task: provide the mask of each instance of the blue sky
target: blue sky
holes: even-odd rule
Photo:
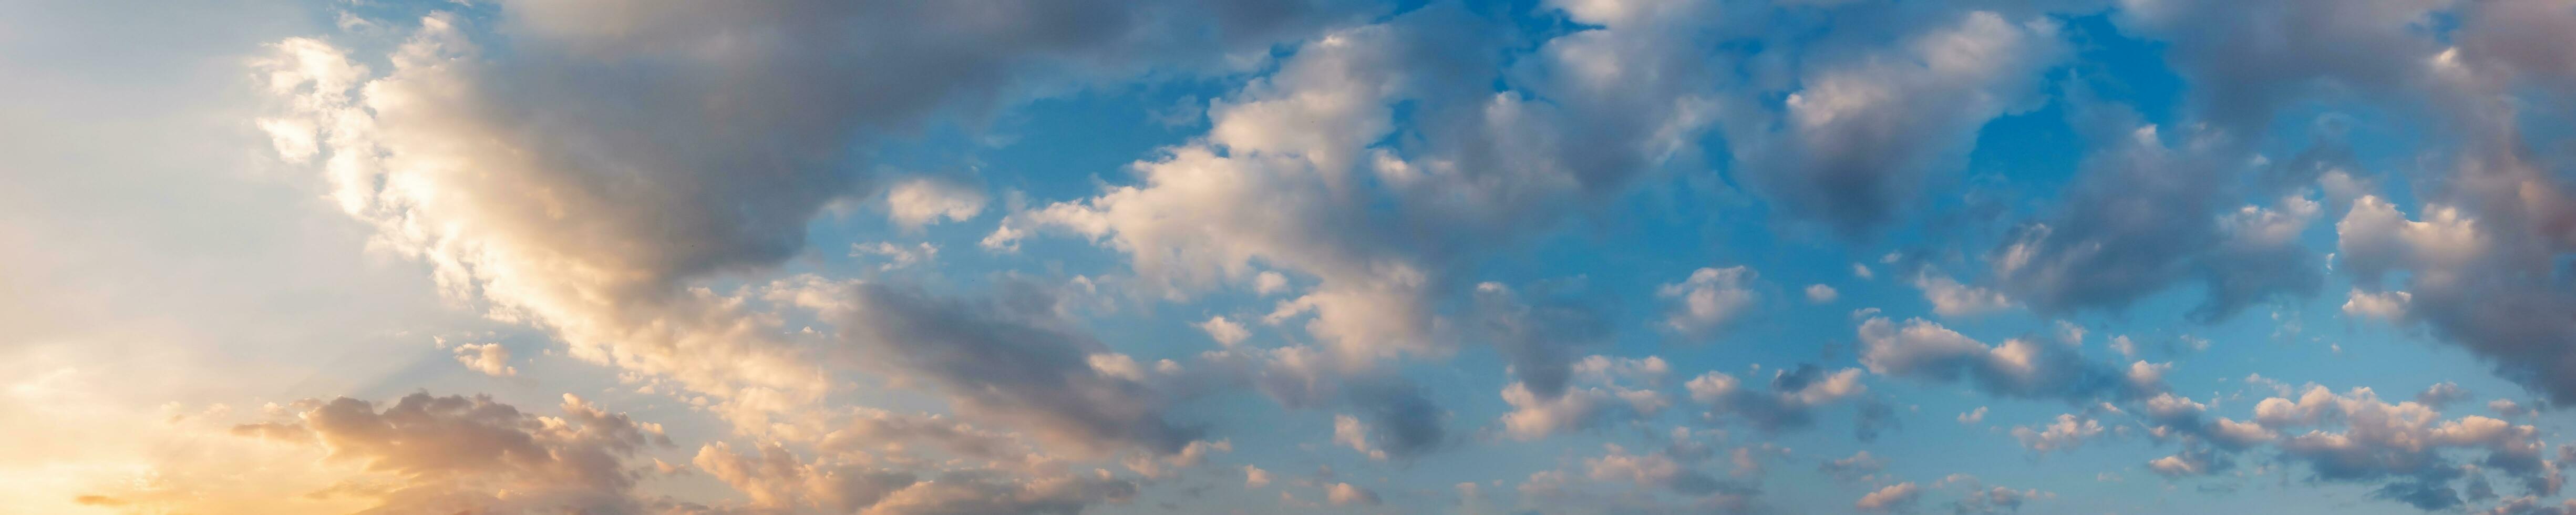
[[[2576,341],[2570,99],[2576,4],[2555,0],[2010,1],[1050,2],[676,4],[620,1],[276,2],[143,9],[42,0],[0,8],[0,147],[0,286],[0,383],[0,498],[38,512],[161,513],[1572,513],[2565,513],[2576,508],[2559,490]]]

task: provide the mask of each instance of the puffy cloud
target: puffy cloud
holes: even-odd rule
[[[886,189],[885,200],[889,218],[901,226],[916,228],[941,221],[963,221],[974,217],[982,211],[987,201],[984,192],[975,186],[958,181],[934,177],[917,177],[896,182]]]
[[[808,278],[775,286],[768,296],[781,302],[811,308],[838,329],[834,341],[857,362],[896,379],[937,388],[961,415],[1029,431],[1049,442],[1092,453],[1131,447],[1158,453],[1178,453],[1201,432],[1171,422],[1163,415],[1176,393],[1165,391],[1129,358],[1123,367],[1095,365],[1095,356],[1122,358],[1063,318],[1055,293],[1027,281],[1006,280],[993,298],[945,298],[914,288],[855,281],[836,282]]]
[[[1574,299],[1548,298],[1535,302],[1523,300],[1522,295],[1509,287],[1490,282],[1479,285],[1474,296],[1478,320],[1485,334],[1508,361],[1511,371],[1533,396],[1533,400],[1553,400],[1564,393],[1575,368],[1571,358],[1575,348],[1607,340],[1611,324],[1599,313]]]
[[[1873,373],[1948,383],[1963,379],[1990,394],[2019,398],[2060,399],[2078,404],[2095,399],[2131,399],[2164,390],[2158,368],[2139,361],[2126,372],[2112,365],[2086,361],[2073,347],[2015,339],[1991,347],[1938,324],[1920,319],[1909,320],[1901,327],[1883,317],[1871,317],[1859,326],[1861,362]]]
[[[1845,369],[1828,372],[1812,365],[1801,365],[1795,369],[1776,371],[1767,391],[1749,388],[1733,375],[1712,371],[1692,379],[1684,385],[1692,400],[1710,406],[1707,416],[1713,420],[1738,419],[1764,431],[1773,431],[1802,428],[1812,424],[1814,409],[1863,394],[1868,389],[1859,382],[1860,369]]]
[[[1931,273],[1927,270],[1914,276],[1913,285],[1923,292],[1925,300],[1933,306],[1935,313],[1947,317],[1974,315],[1997,311],[2014,306],[2014,302],[2003,293],[1989,289],[1963,284],[1949,277]]]
[[[1270,472],[1253,465],[1246,465],[1242,468],[1245,472],[1245,486],[1248,488],[1263,488],[1270,484],[1272,480]]]
[[[2410,219],[2388,202],[2375,197],[2362,197],[2337,226],[2343,268],[2362,285],[2348,305],[2372,309],[2402,323],[2423,322],[2437,335],[2493,360],[2499,373],[2563,400],[2576,395],[2576,382],[2563,381],[2557,372],[2576,360],[2567,331],[2576,331],[2576,322],[2539,313],[2576,305],[2576,294],[2514,278],[2518,274],[2547,268],[2544,247],[2562,245],[2549,240],[2556,237],[2516,238],[2503,236],[2537,229],[2506,214],[2481,220],[2456,207],[2428,204],[2420,221]],[[2540,201],[2562,194],[2544,185],[2529,184],[2508,195]],[[2408,272],[2405,291],[2367,292],[2394,271]],[[2513,210],[2551,209],[2545,206],[2522,206]]]
[[[1677,429],[1667,447],[1639,453],[1616,444],[1604,444],[1602,455],[1584,458],[1566,470],[1549,470],[1534,474],[1518,488],[1530,502],[1550,512],[1590,513],[1651,512],[1741,513],[1753,507],[1752,499],[1760,493],[1757,483],[1743,479],[1723,479],[1701,468],[1715,455],[1708,446],[1692,441],[1687,430]],[[1740,448],[1732,453],[1739,475],[1758,475],[1759,467],[1755,453],[1776,450],[1769,448]],[[1657,494],[1678,495],[1683,500],[1677,504],[1666,500]]]
[[[2018,513],[2022,506],[2033,500],[2054,499],[2056,494],[2035,489],[2014,490],[2004,487],[1999,486],[1980,491],[1973,491],[1952,504],[1956,512],[1985,514],[2002,513]]]
[[[1922,489],[1913,482],[1904,482],[1881,488],[1864,495],[1854,503],[1854,508],[1861,511],[1879,512],[1908,510],[1918,501],[1922,494]]]
[[[259,70],[286,110],[263,122],[289,161],[318,163],[338,206],[376,228],[378,247],[433,265],[436,283],[456,298],[479,300],[492,316],[551,329],[578,358],[672,379],[715,398],[787,398],[780,408],[818,399],[830,386],[808,350],[779,336],[777,320],[741,299],[695,287],[716,274],[768,270],[803,250],[807,221],[829,204],[868,190],[871,166],[852,166],[863,141],[948,113],[976,114],[1042,85],[1112,78],[1162,62],[1204,68],[1230,49],[1263,48],[1273,34],[1340,16],[1297,7],[1254,17],[1223,16],[1229,4],[998,2],[928,6],[861,6],[824,2],[795,2],[743,9],[603,0],[570,3],[504,2],[490,17],[428,16],[387,57],[381,74],[319,39],[280,41]],[[964,211],[953,202],[931,202],[933,212],[951,218]],[[909,214],[920,196],[894,195]]]
[[[1742,315],[1754,305],[1758,296],[1749,286],[1757,275],[1745,266],[1722,268],[1699,268],[1683,281],[1664,285],[1657,290],[1659,296],[1673,303],[1665,319],[1665,328],[1695,338],[1706,338]]]
[[[2171,43],[2167,58],[2194,87],[2191,95],[2197,111],[2231,130],[2257,130],[2289,102],[2330,93],[2332,87],[2383,93],[2405,85],[2422,72],[2421,63],[2439,50],[2421,29],[2449,2],[2417,0],[2371,0],[2365,1],[2303,0],[2268,4],[2253,8],[2217,0],[2122,0],[2113,18],[2127,31]]]
[[[464,344],[454,347],[455,359],[469,369],[491,376],[502,377],[516,376],[518,372],[516,368],[509,365],[511,355],[508,349],[495,343]]]
[[[842,426],[822,436],[816,444],[817,449],[829,452],[865,452],[889,454],[926,446],[942,449],[952,456],[990,462],[1016,462],[1031,458],[1035,453],[1014,436],[978,428],[945,415],[935,414],[905,414],[859,407]]]
[[[1862,481],[1884,469],[1885,462],[1865,451],[1860,451],[1849,457],[1827,461],[1819,466],[1818,470],[1843,481]]]
[[[1593,428],[1610,421],[1653,417],[1670,405],[1670,400],[1656,388],[1669,368],[1659,356],[1636,359],[1590,356],[1573,366],[1573,371],[1587,386],[1565,390],[1553,398],[1542,397],[1523,382],[1510,383],[1502,392],[1502,398],[1514,409],[1501,419],[1506,435],[1516,439],[1531,440],[1566,432]]]
[[[2293,428],[2331,424],[2327,427],[2284,437],[2276,445],[2286,460],[2307,464],[2320,480],[2380,485],[2374,496],[2411,504],[2428,510],[2455,507],[2464,503],[2447,483],[2463,479],[2464,470],[2490,468],[2521,481],[2528,490],[2547,496],[2559,486],[2557,463],[2546,456],[2535,427],[2477,415],[2445,420],[2433,407],[2415,402],[2388,403],[2380,400],[2370,388],[2356,388],[2340,396],[2321,386],[2311,386],[2294,398],[2278,397],[2264,399],[2255,406],[2255,421],[2266,428],[2287,431]],[[2465,468],[2449,459],[2450,451],[2485,451],[2477,467]]]
[[[1434,5],[1377,24],[1339,30],[1301,45],[1272,72],[1211,105],[1207,134],[1128,167],[1137,180],[1086,199],[1037,206],[1008,216],[985,244],[1003,249],[1040,230],[1070,232],[1125,253],[1141,280],[1181,299],[1231,278],[1252,275],[1254,263],[1315,279],[1305,294],[1281,302],[1271,322],[1299,320],[1343,369],[1362,369],[1394,356],[1444,356],[1455,344],[1444,334],[1439,300],[1468,286],[1452,272],[1514,245],[1624,191],[1634,178],[1663,164],[1708,123],[1703,103],[1705,63],[1685,50],[1695,43],[1690,16],[1625,17],[1567,5],[1568,14],[1588,27],[1540,43],[1532,55],[1504,67],[1502,42],[1463,29],[1493,24],[1449,5]],[[1400,130],[1394,120],[1399,103],[1415,128]]]
[[[2222,133],[2198,131],[2183,134],[2183,142],[2170,142],[2159,127],[2132,122],[2133,113],[2091,114],[2106,120],[2076,122],[2103,126],[2094,129],[2103,147],[2085,160],[2084,170],[2056,213],[2042,221],[2026,223],[1988,256],[1998,285],[2042,312],[2061,313],[2087,308],[2116,311],[2145,296],[2188,282],[2199,282],[2204,298],[2191,314],[2209,322],[2230,317],[2247,306],[2270,298],[2313,295],[2323,282],[2322,257],[2299,243],[2298,236],[2319,214],[2321,204],[2296,194],[2280,195],[2281,190],[2298,184],[2265,187],[2243,184],[2249,159],[2241,143]],[[2315,157],[2277,163],[2275,175],[2312,177],[2333,160]],[[2248,195],[2277,198],[2271,207],[2234,204],[2233,199]],[[2110,108],[2078,105],[2078,113]]]
[[[2105,429],[2098,421],[2073,414],[2060,414],[2054,422],[2037,429],[2027,426],[2017,426],[2011,430],[2012,436],[2030,450],[2043,454],[2054,451],[2068,451],[2102,434]]]
[[[334,494],[373,498],[387,507],[460,511],[572,510],[579,511],[636,511],[644,505],[633,490],[639,472],[628,469],[626,461],[650,445],[671,445],[658,425],[636,422],[623,414],[611,414],[576,396],[564,395],[564,419],[527,414],[485,396],[437,396],[416,392],[380,409],[377,403],[343,397],[327,401],[308,399],[281,410],[291,412],[293,420],[234,426],[233,433],[328,449],[330,459],[361,463],[366,471],[399,478],[372,486],[361,477],[334,488]]]
[[[1333,443],[1345,446],[1379,460],[1414,457],[1430,451],[1444,443],[1446,433],[1441,420],[1446,415],[1423,397],[1418,386],[1407,381],[1387,379],[1366,380],[1350,392],[1353,407],[1362,410],[1362,416],[1340,414],[1335,416]]]
[[[1382,503],[1381,498],[1372,490],[1345,483],[1334,483],[1327,488],[1327,501],[1334,506],[1375,506]]]
[[[1988,407],[1982,406],[1968,412],[1964,412],[1957,416],[1957,421],[1962,424],[1974,424],[1981,423],[1984,419],[1988,411]]]
[[[873,244],[852,244],[849,255],[853,257],[870,256],[879,256],[885,261],[877,267],[879,271],[893,271],[931,262],[937,258],[940,248],[932,243],[923,242],[910,246],[903,246],[888,242],[880,242]]]
[[[2453,402],[2464,399],[2470,395],[2468,391],[2453,382],[2446,381],[2429,386],[2415,397],[2416,402],[2438,409],[2442,408]]]
[[[1225,346],[1232,346],[1241,342],[1250,336],[1249,332],[1240,324],[1221,316],[1215,316],[1196,325],[1213,339]]]
[[[856,463],[806,462],[778,445],[761,445],[754,455],[737,453],[723,442],[701,446],[692,464],[747,495],[755,507],[791,510],[807,507],[834,512],[873,515],[922,515],[946,513],[1076,513],[1093,504],[1130,501],[1137,492],[1136,485],[1101,471],[1021,477],[983,469],[950,470],[926,477],[914,472],[875,468]]]
[[[1807,287],[1804,291],[1807,299],[1813,304],[1827,304],[1833,302],[1840,297],[1838,291],[1830,286],[1822,284],[1814,284]]]
[[[2342,305],[2341,310],[2349,316],[2378,319],[2391,322],[2398,322],[2404,319],[2412,295],[2404,291],[2368,292],[2356,288],[2349,293],[2347,302]]]
[[[1781,119],[1730,125],[1727,135],[1733,151],[1760,173],[1751,176],[1761,190],[1789,210],[1819,219],[1848,234],[1885,224],[1916,197],[1929,176],[1959,167],[1979,128],[2001,115],[2036,108],[2043,71],[2068,55],[2055,22],[2045,18],[2017,21],[1995,12],[1976,12],[1916,13],[1933,26],[1902,36],[1901,44],[1831,60],[1808,69],[1798,79],[1799,88],[1787,95]]]

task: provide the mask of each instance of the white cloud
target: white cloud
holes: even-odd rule
[[[490,376],[503,377],[517,376],[518,370],[510,364],[511,354],[508,349],[495,343],[457,345],[454,349],[455,359],[470,369]]]
[[[2037,429],[2027,426],[2016,426],[2010,433],[2027,448],[2037,453],[2060,452],[2070,450],[2102,434],[2105,430],[2098,420],[2080,417],[2073,414],[2060,414],[2054,422]]]
[[[1724,328],[1751,308],[1758,295],[1750,288],[1755,274],[1745,266],[1723,268],[1699,268],[1683,281],[1662,285],[1657,291],[1658,296],[1673,302],[1665,319],[1665,327],[1678,333],[1698,338],[1705,338]]]
[[[974,186],[956,181],[931,177],[916,177],[897,182],[886,190],[885,199],[888,216],[900,226],[916,228],[945,221],[965,221],[981,213],[987,201],[985,193]]]
[[[1923,292],[1925,300],[1932,304],[1935,313],[1948,317],[1978,315],[1997,311],[2014,306],[2013,302],[2000,292],[1985,288],[1966,285],[1946,276],[1935,274],[1927,270],[1916,275],[1912,284]]]
[[[2377,319],[2392,322],[2401,321],[2406,314],[2407,307],[2413,295],[2405,291],[2367,292],[2357,288],[2349,293],[2347,301],[2341,307],[2342,311],[2349,316]]]
[[[1230,347],[1241,342],[1250,336],[1249,332],[1239,324],[1222,316],[1214,316],[1196,326],[1222,345]]]
[[[1863,496],[1853,504],[1856,510],[1881,512],[1907,509],[1921,497],[1921,488],[1912,482],[1903,482],[1878,489]]]
[[[1838,291],[1833,287],[1822,284],[1812,284],[1805,289],[1806,298],[1813,304],[1826,304],[1834,302],[1839,296]]]

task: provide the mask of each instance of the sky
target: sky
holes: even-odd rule
[[[464,513],[721,514],[2576,513],[2560,467],[2575,465],[2576,312],[2576,2],[2565,0],[1276,0],[1051,0],[684,2],[629,0],[111,2],[25,0],[0,5],[0,277],[0,513]]]

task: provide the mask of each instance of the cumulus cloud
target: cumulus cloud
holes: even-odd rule
[[[1822,284],[1814,284],[1809,286],[1804,290],[1807,299],[1813,304],[1829,304],[1839,298],[1839,293],[1835,288]]]
[[[1591,27],[1542,42],[1534,55],[1504,71],[1496,42],[1456,29],[1492,23],[1439,4],[1377,24],[1339,30],[1300,46],[1276,70],[1211,105],[1207,134],[1128,167],[1137,183],[1112,187],[1092,198],[1048,204],[1011,214],[985,243],[1003,249],[1040,230],[1081,235],[1126,254],[1143,280],[1181,297],[1254,272],[1254,262],[1316,280],[1305,294],[1279,303],[1273,322],[1301,321],[1344,369],[1358,369],[1395,356],[1443,356],[1455,343],[1434,331],[1443,321],[1437,300],[1467,287],[1451,271],[1554,227],[1585,205],[1598,205],[1662,162],[1708,122],[1697,99],[1701,62],[1667,51],[1693,43],[1689,17],[1645,16],[1567,5],[1567,14]],[[1403,131],[1393,121],[1398,103],[1420,127]],[[1499,94],[1492,87],[1499,79],[1514,88]]]
[[[853,257],[874,256],[884,260],[878,267],[878,271],[890,271],[907,268],[932,262],[937,258],[940,248],[932,243],[922,242],[909,246],[898,245],[891,242],[880,242],[873,244],[853,244],[849,255]]]
[[[839,329],[835,341],[852,360],[899,379],[937,388],[962,415],[1029,431],[1045,440],[1076,450],[1098,452],[1131,447],[1158,453],[1179,452],[1202,431],[1168,421],[1164,415],[1176,392],[1165,391],[1129,358],[1123,367],[1098,365],[1100,357],[1123,358],[1064,319],[1055,292],[1027,281],[1005,281],[992,298],[947,298],[920,289],[865,282],[808,278],[775,286],[768,296],[781,302],[811,308]]]
[[[2051,423],[2035,429],[2030,426],[2015,426],[2010,434],[2025,447],[2036,453],[2061,452],[2071,450],[2102,434],[2105,430],[2098,420],[2083,417],[2073,414],[2061,414]]]
[[[1975,315],[1999,311],[2013,306],[2014,302],[2004,294],[1990,289],[1963,284],[1949,277],[1927,271],[1916,274],[1912,284],[1921,291],[1926,301],[1932,305],[1935,313],[1947,317]]]
[[[1819,470],[1839,480],[1850,482],[1865,480],[1884,469],[1885,461],[1865,451],[1858,451],[1854,455],[1844,458],[1826,461],[1819,466]]]
[[[1203,331],[1222,345],[1230,347],[1241,342],[1250,336],[1249,332],[1241,325],[1223,316],[1215,316],[1196,325]]]
[[[1383,502],[1375,491],[1346,483],[1334,483],[1327,488],[1327,501],[1334,506],[1375,506]]]
[[[918,177],[899,181],[887,188],[884,199],[889,218],[901,226],[915,228],[943,221],[964,221],[981,213],[987,201],[984,191],[961,181],[933,177]]]
[[[2121,400],[2139,397],[2165,389],[2158,367],[2140,361],[2125,369],[2108,364],[2088,361],[2069,346],[2014,339],[1992,347],[1930,321],[1912,319],[1900,326],[1883,317],[1872,317],[1859,325],[1860,360],[1872,373],[1939,382],[1965,381],[1991,394],[2018,398],[2059,399],[2079,404],[2100,399]]]
[[[1677,333],[1697,338],[1706,338],[1744,314],[1757,301],[1757,295],[1749,286],[1757,275],[1745,266],[1723,268],[1699,268],[1683,281],[1660,286],[1657,295],[1673,303],[1665,319],[1665,327]]]
[[[2245,184],[2248,152],[2226,133],[2184,132],[2177,143],[2162,128],[2128,121],[2135,115],[2107,107],[2079,107],[2077,111],[2106,110],[2094,124],[2103,148],[2085,160],[2084,171],[2055,215],[2017,227],[2012,237],[1987,256],[1999,285],[2044,313],[2062,313],[2080,309],[2119,310],[2143,297],[2189,281],[2201,284],[2204,298],[2192,315],[2207,322],[2228,318],[2255,302],[2288,296],[2311,297],[2322,284],[2321,255],[2299,243],[2298,236],[2320,213],[2320,203],[2282,189],[2298,185],[2263,187]],[[2315,176],[2327,161],[2316,158],[2283,162],[2281,175]],[[2249,195],[2266,197],[2272,206],[2236,204],[2233,199]]]
[[[1877,512],[1898,511],[1909,509],[1919,501],[1923,490],[1913,482],[1904,482],[1881,488],[1866,494],[1854,503],[1854,508],[1861,511]]]
[[[232,433],[327,449],[331,459],[361,463],[366,471],[390,475],[397,479],[365,488],[334,488],[335,494],[372,498],[389,508],[466,511],[574,510],[579,511],[636,511],[646,504],[633,490],[639,474],[626,463],[649,446],[670,446],[659,425],[637,422],[623,414],[612,414],[576,396],[564,395],[563,418],[531,415],[486,396],[437,396],[416,392],[387,405],[343,397],[330,400],[306,399],[283,409],[293,419],[235,426]],[[345,486],[365,485],[362,477]]]
[[[510,350],[495,343],[464,344],[454,347],[455,359],[469,369],[491,376],[502,377],[517,376],[518,370],[513,366],[509,365],[511,357]]]
[[[784,340],[775,320],[740,298],[696,286],[713,275],[773,268],[804,249],[806,222],[828,204],[867,190],[872,167],[851,165],[860,141],[949,113],[979,113],[1036,86],[1115,76],[1160,61],[1203,67],[1229,48],[1259,48],[1275,32],[1339,16],[1293,8],[1253,18],[1223,16],[1223,5],[1020,2],[920,7],[801,2],[742,9],[604,0],[578,3],[505,2],[491,18],[430,14],[373,69],[334,45],[303,37],[278,43],[259,69],[285,110],[263,122],[290,161],[317,163],[339,208],[377,228],[379,247],[433,265],[436,283],[456,298],[478,300],[495,317],[551,329],[575,357],[660,376],[716,398],[786,398],[781,407],[818,399],[830,385],[807,349]],[[906,214],[924,197],[938,217],[965,213],[952,195],[900,196]]]
[[[1547,397],[1537,393],[1525,382],[1513,382],[1502,391],[1502,398],[1514,409],[1501,419],[1505,433],[1514,439],[1531,440],[1566,432],[1589,429],[1614,421],[1654,417],[1672,402],[1657,389],[1670,368],[1659,356],[1638,359],[1591,356],[1573,365],[1572,370],[1584,386],[1561,390],[1558,395]]]
[[[787,510],[810,508],[833,512],[875,515],[922,515],[946,513],[1076,513],[1093,504],[1126,502],[1136,496],[1137,486],[1100,470],[1026,477],[985,469],[950,470],[927,474],[826,460],[806,461],[778,445],[762,445],[750,453],[739,453],[720,441],[701,447],[692,463],[718,480],[746,494],[754,507]]]
[[[1544,471],[1534,474],[1518,488],[1525,497],[1552,512],[1642,511],[1647,512],[1704,512],[1739,513],[1754,507],[1753,498],[1761,492],[1754,481],[1738,478],[1721,478],[1706,471],[1704,465],[1717,454],[1707,445],[1695,441],[1687,429],[1675,429],[1669,442],[1660,448],[1637,452],[1616,444],[1604,444],[1600,456],[1587,457],[1565,469]],[[1730,456],[1739,475],[1759,475],[1758,455],[1775,449],[1737,448]],[[1658,494],[1678,495],[1683,501],[1676,503],[1663,500]]]
[[[1786,97],[1782,119],[1728,127],[1732,150],[1763,173],[1752,176],[1761,189],[1791,211],[1811,216],[1849,234],[1885,224],[1916,198],[1930,177],[1959,167],[1978,129],[1997,117],[2037,107],[2042,72],[2068,55],[2055,22],[2046,18],[2015,20],[1997,12],[1920,13],[1930,26],[1904,37],[1901,44],[1815,65],[1797,78],[1800,87]]]
[[[1814,409],[1857,396],[1867,391],[1867,387],[1860,383],[1861,369],[1825,370],[1816,366],[1803,364],[1794,369],[1776,371],[1767,391],[1747,387],[1736,377],[1727,373],[1712,371],[1692,379],[1684,385],[1692,400],[1711,407],[1707,417],[1713,420],[1740,420],[1754,427],[1767,431],[1803,428],[1812,424]]]

